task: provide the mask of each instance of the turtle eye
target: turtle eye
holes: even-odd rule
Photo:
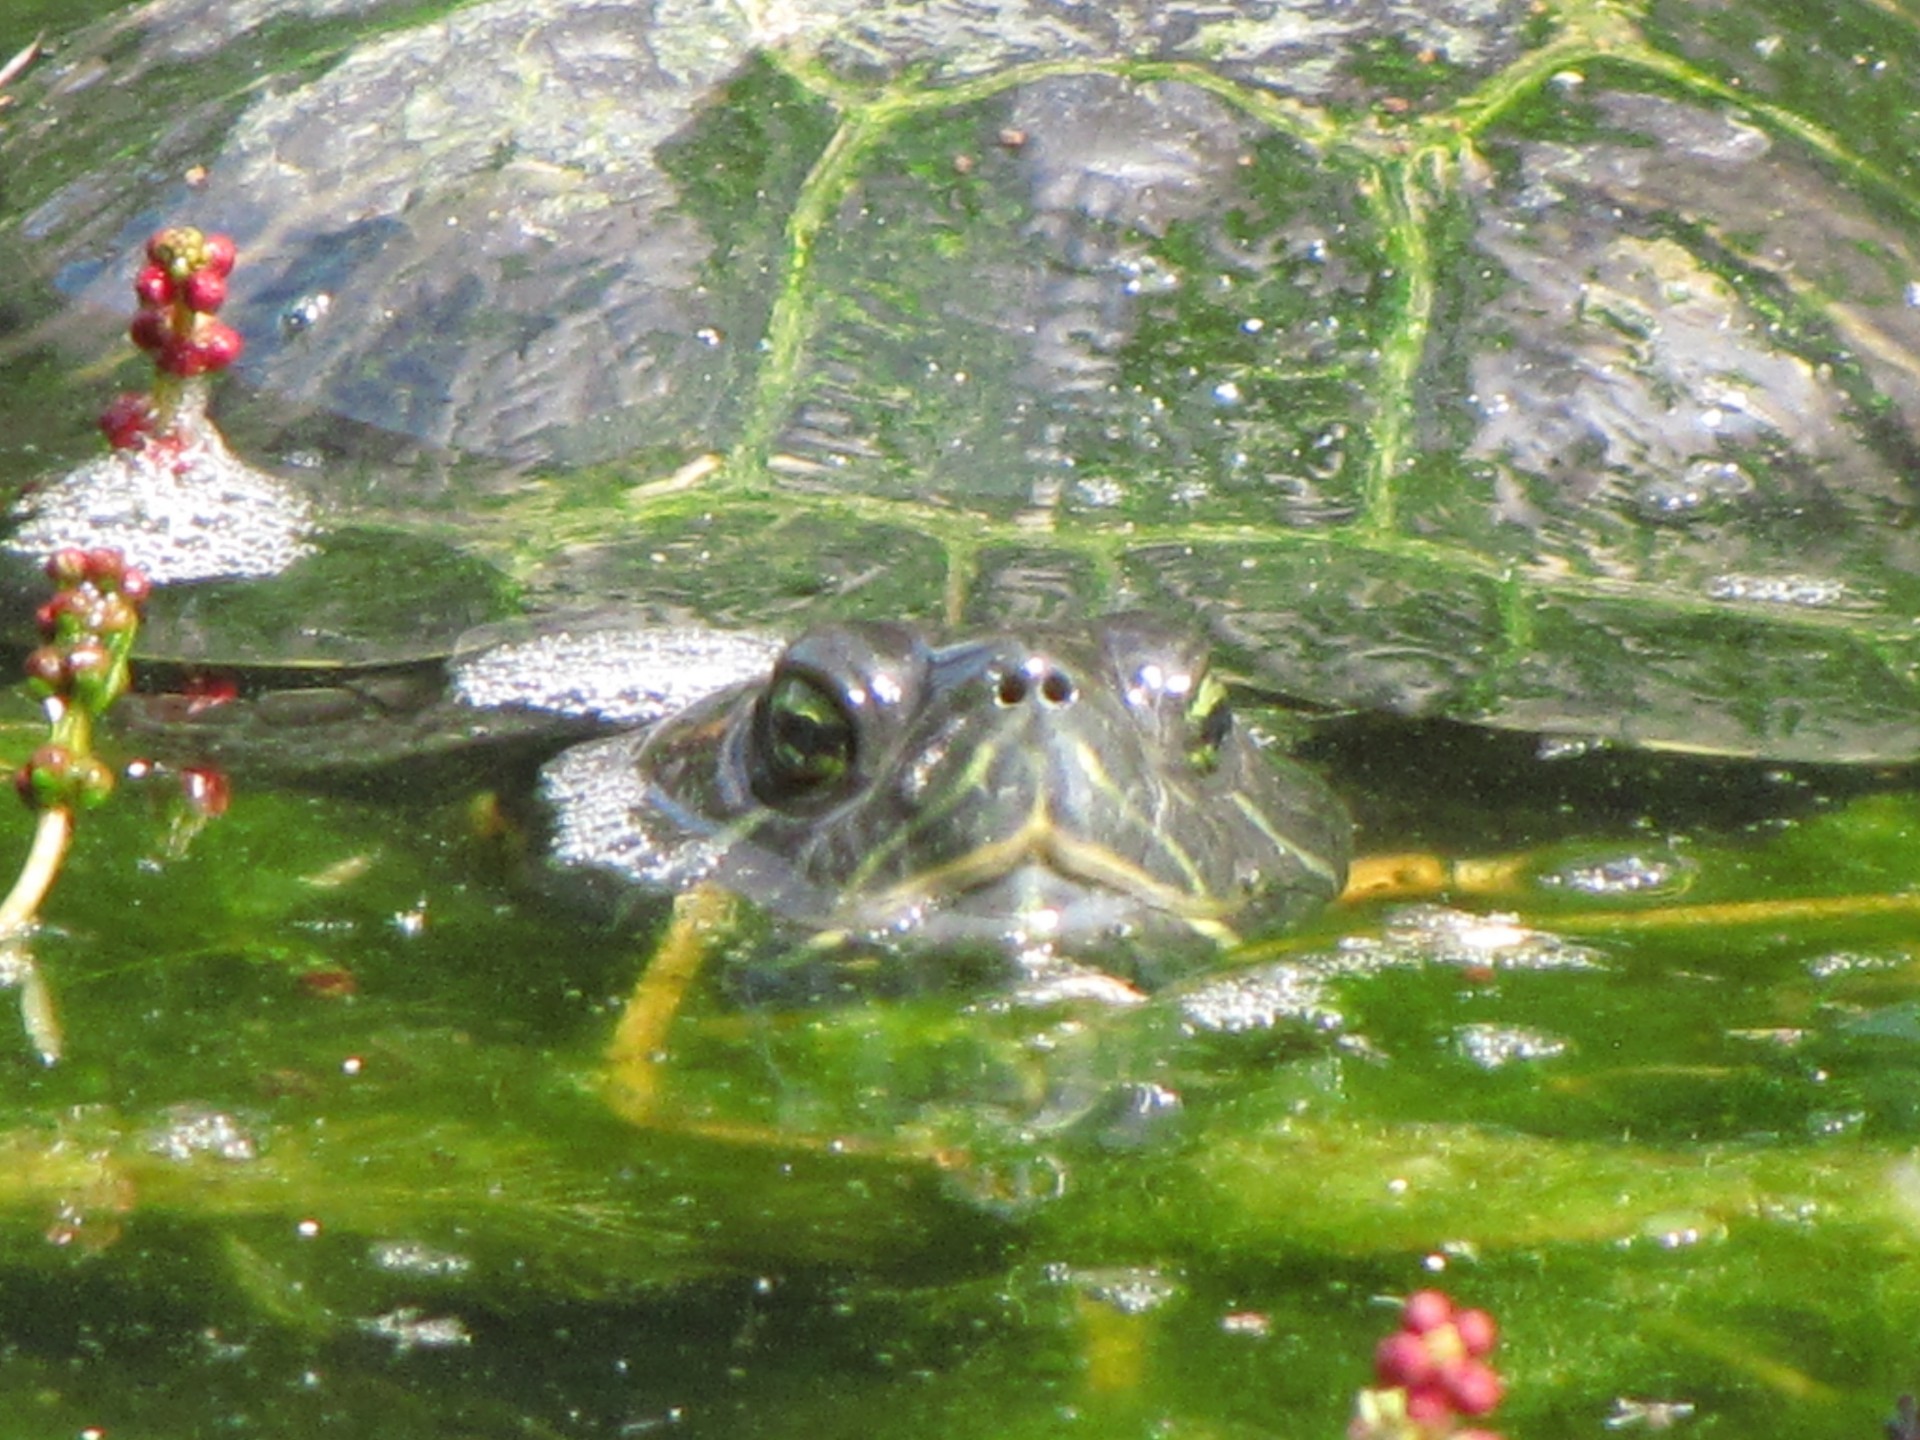
[[[1218,768],[1222,747],[1232,727],[1232,714],[1225,685],[1208,672],[1199,677],[1185,714],[1188,763],[1200,774],[1211,774]]]
[[[766,781],[772,793],[761,798],[771,801],[796,798],[842,780],[851,772],[855,750],[854,724],[839,699],[818,680],[804,673],[787,673],[775,679],[764,697],[760,715],[759,746]]]

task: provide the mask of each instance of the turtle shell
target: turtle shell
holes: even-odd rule
[[[476,620],[617,604],[659,623],[788,630],[826,614],[963,623],[1148,607],[1194,618],[1247,676],[1320,702],[1701,751],[1827,761],[1913,760],[1920,590],[1914,487],[1920,461],[1919,35],[1885,6],[1770,2],[1206,4],[822,0],[739,8],[688,0],[487,0],[435,7],[326,0],[156,0],[73,37],[21,83],[0,146],[8,468],[21,485],[88,453],[78,377],[121,355],[126,286],[144,235],[165,220],[230,232],[242,251],[227,313],[249,342],[219,415],[236,448],[297,485],[315,533],[288,571],[178,601],[195,622],[155,633],[179,654],[337,663],[433,649]],[[287,587],[393,599],[384,627],[303,621]]]

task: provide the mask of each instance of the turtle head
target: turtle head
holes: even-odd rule
[[[765,678],[720,694],[668,720],[641,739],[606,742],[625,777],[585,841],[562,820],[561,851],[660,884],[708,877],[832,941],[1099,957],[1196,940],[1207,950],[1299,917],[1337,893],[1344,878],[1348,829],[1340,804],[1309,771],[1265,751],[1235,716],[1201,642],[1150,617],[1127,613],[1079,627],[1010,627],[939,645],[907,625],[847,623],[812,629],[786,648]],[[611,857],[600,838],[611,831],[619,841]]]

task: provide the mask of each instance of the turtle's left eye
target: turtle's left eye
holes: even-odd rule
[[[772,804],[800,798],[842,781],[852,771],[856,741],[854,724],[839,699],[814,677],[798,672],[781,675],[772,682],[761,704],[757,739],[762,772],[769,793],[761,797]]]
[[[1187,758],[1193,769],[1200,774],[1211,774],[1218,768],[1222,748],[1232,727],[1232,713],[1225,685],[1209,673],[1204,673],[1195,686],[1185,714]]]

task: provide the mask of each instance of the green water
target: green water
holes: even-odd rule
[[[721,959],[694,978],[647,1066],[609,1073],[603,1053],[667,918],[662,900],[610,926],[529,895],[514,837],[477,824],[474,793],[510,777],[363,769],[302,787],[238,778],[230,814],[195,827],[162,776],[89,816],[32,945],[66,1034],[51,1068],[0,1018],[0,1436],[1338,1436],[1399,1294],[1438,1284],[1499,1317],[1507,1435],[1601,1435],[1622,1401],[1692,1405],[1684,1433],[1866,1440],[1920,1375],[1920,986],[1920,798],[1910,769],[1913,642],[1903,240],[1914,216],[1911,23],[1886,6],[1839,6],[1818,36],[1793,6],[1575,5],[1511,19],[1511,48],[1457,64],[1381,36],[1311,105],[1259,74],[1129,57],[872,80],[791,54],[754,63],[661,154],[731,337],[693,387],[622,423],[628,451],[580,472],[340,458],[316,479],[357,529],[334,535],[326,614],[427,625],[371,579],[378,553],[456,611],[607,596],[726,619],[820,610],[921,615],[1145,586],[1168,602],[1226,593],[1237,666],[1271,689],[1275,651],[1304,668],[1309,695],[1361,709],[1438,691],[1433,710],[1581,729],[1644,715],[1660,738],[1814,755],[1835,734],[1884,766],[1658,758],[1605,748],[1546,760],[1535,737],[1345,713],[1309,726],[1304,747],[1352,804],[1364,849],[1491,861],[1432,898],[1482,925],[1372,901],[1223,959],[1221,973],[1130,1007],[1021,1007],[973,989],[787,1010],[735,1004]],[[1590,374],[1679,386],[1644,298],[1740,317],[1832,423],[1736,450],[1766,505],[1690,529],[1599,497],[1567,505],[1515,435],[1476,445],[1475,365],[1530,391],[1522,249],[1490,250],[1524,170],[1608,141],[1594,194],[1656,153],[1671,100],[1773,146],[1783,201],[1730,178],[1724,215],[1662,192],[1607,255],[1579,248]],[[1026,194],[1001,103],[1054,81],[1093,95],[1185,85],[1229,110],[1245,203],[1061,254],[1234,281],[1148,289],[1108,387],[1082,407],[1033,404],[1022,350],[979,277],[1023,276],[1045,207]],[[65,254],[4,274],[7,485],[83,454],[108,366],[74,361],[42,330]],[[140,99],[106,89],[7,173],[0,222],[11,255],[23,211],[123,154],[101,140]],[[225,118],[281,65],[322,72],[347,43],[306,20],[152,82]],[[1837,607],[1709,606],[1702,582],[1793,565],[1849,586]],[[313,574],[222,600],[249,653],[267,652],[319,605]],[[1067,488],[1047,539],[1034,540],[1027,456],[1046,436],[1113,492]],[[863,438],[835,489],[818,482],[823,413]],[[233,415],[236,438],[285,453],[271,393]],[[1812,176],[1859,202],[1832,236],[1805,220]],[[33,747],[32,712],[15,696],[2,731],[9,763]],[[1278,241],[1299,214],[1325,222],[1322,249]],[[0,874],[26,846],[25,812],[0,829]],[[96,317],[75,348],[125,360]],[[710,484],[659,483],[712,452]],[[26,39],[43,10],[0,6]],[[110,232],[139,205],[109,193]]]
[[[1909,909],[1810,918],[1678,907],[1898,892],[1920,846],[1920,803],[1898,791],[1823,799],[1820,777],[1575,761],[1541,791],[1544,872],[1633,855],[1684,860],[1685,895],[1605,902],[1532,888],[1498,901],[1583,948],[1580,958],[1490,950],[1484,968],[1408,953],[1353,965],[1383,916],[1345,911],[1272,952],[1332,978],[1313,1017],[1229,1033],[1197,1026],[1180,993],[1126,1011],[1006,1011],[970,994],[775,1013],[739,1009],[697,984],[668,1032],[653,1124],[634,1129],[602,1103],[598,1052],[641,965],[640,945],[526,901],[452,795],[413,806],[241,790],[229,815],[183,841],[157,789],[90,819],[35,950],[56,989],[71,1053],[46,1070],[15,1041],[0,1129],[8,1433],[194,1435],[237,1426],[279,1434],[603,1434],[659,1422],[693,1434],[1337,1434],[1393,1295],[1437,1281],[1501,1317],[1512,1434],[1590,1432],[1620,1396],[1691,1401],[1729,1430],[1866,1435],[1910,1375],[1918,1295],[1908,1267],[1920,1053]],[[1614,815],[1575,836],[1550,812],[1575,792],[1609,793]],[[1430,827],[1469,838],[1438,786],[1371,805],[1379,820],[1419,797]],[[1389,764],[1372,734],[1336,771]]]

